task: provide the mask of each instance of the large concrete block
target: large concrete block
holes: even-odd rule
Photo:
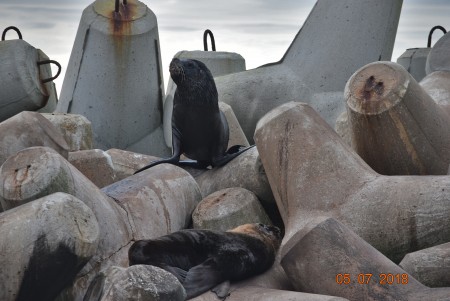
[[[91,122],[85,117],[81,115],[76,114],[54,113],[42,113],[42,115],[50,121],[63,135],[69,145],[69,151],[73,152],[81,150],[89,150],[93,148],[93,135]]]
[[[356,154],[309,105],[292,102],[279,107],[270,112],[259,122],[255,137],[256,143],[282,218],[285,225],[284,243],[300,229],[304,228],[307,217],[316,212],[333,217],[347,225],[360,236],[393,261],[398,263],[407,253],[450,241],[450,229],[446,226],[450,221],[450,178],[441,176],[382,176],[376,173]]]
[[[352,136],[352,146],[355,150],[376,172],[386,175],[446,175],[450,161],[450,117],[424,90],[405,69],[396,63],[386,62],[376,62],[367,65],[356,71],[349,80],[346,86],[345,93],[348,113]]]
[[[352,300],[365,300],[369,301],[390,300],[420,301],[425,300],[450,300],[450,288],[440,289],[430,289],[419,282],[383,255],[348,228],[334,219],[321,217],[318,212],[315,218],[311,216],[304,228],[300,229],[286,244],[281,254],[282,258],[281,263],[293,285],[299,291],[310,293],[323,294],[343,297]]]
[[[6,161],[9,156],[13,155],[17,152],[26,148],[36,146],[46,146],[55,150],[67,159],[69,147],[63,135],[45,118],[41,114],[34,112],[30,112],[24,111],[0,123],[0,166]]]
[[[450,287],[450,243],[444,243],[446,244],[439,245],[407,254],[398,265],[418,280],[423,284],[432,287]]]
[[[436,42],[429,54],[427,58],[426,67],[426,73],[429,74],[436,71],[450,71],[450,32],[447,33]]]
[[[61,290],[72,282],[76,275],[96,252],[99,238],[99,227],[96,219],[91,209],[78,199],[70,195],[62,193],[55,193],[35,201],[0,214],[0,266],[0,299],[4,301],[23,300],[54,300]]]
[[[127,301],[131,300],[136,301],[183,301],[187,298],[184,288],[172,274],[162,269],[148,265],[135,265],[127,268],[117,267],[111,267],[102,274],[100,281],[104,281],[100,298],[94,299],[94,294],[90,300],[107,301]]]
[[[243,188],[227,188],[216,192],[208,196],[201,201],[195,209],[192,215],[193,225],[193,229],[205,229],[221,231],[226,231],[237,227],[244,224],[253,223],[271,224],[271,222],[255,194]]]
[[[34,111],[43,107],[46,105],[49,95],[47,90],[43,83],[37,62],[39,61],[39,55],[37,50],[32,46],[26,42],[20,39],[12,40],[0,41],[0,60],[1,64],[0,75],[1,80],[0,83],[0,122],[5,120],[23,111]]]
[[[413,77],[417,82],[421,81],[426,75],[425,68],[426,62],[428,55],[432,48],[410,48],[405,51],[397,60],[396,62],[406,69]]]
[[[421,86],[426,93],[431,96],[436,103],[448,114],[450,114],[450,71],[436,71],[427,75],[420,83]]]
[[[233,73],[243,71],[245,70],[245,59],[240,55],[236,53],[212,51],[180,51],[173,57],[181,59],[194,59],[203,62],[211,72],[214,77]],[[170,77],[164,101],[164,116],[163,120],[164,128],[164,136],[167,146],[171,148],[172,146],[172,123],[173,99],[177,86]],[[227,119],[230,124],[229,116],[226,115]]]
[[[135,171],[153,161],[154,161],[160,158],[151,156],[118,149],[111,149],[105,152],[110,156],[112,160],[117,181],[124,179],[134,174]]]
[[[312,11],[284,56],[279,62],[262,66],[256,69],[215,78],[220,100],[231,105],[250,143],[251,143],[257,121],[270,110],[284,103],[292,101],[309,101],[311,106],[323,116],[329,124],[333,126],[338,115],[345,110],[344,104],[337,95],[343,92],[346,81],[360,67],[371,62],[381,60],[390,60],[394,42],[402,4],[401,0],[392,1],[388,0],[378,1],[364,0],[360,1],[346,0],[341,1],[327,0],[318,0]],[[328,96],[334,96],[326,102]]]
[[[99,188],[102,188],[116,182],[116,178],[113,163],[111,157],[107,153],[103,151],[98,149],[88,150],[73,152],[69,153],[68,161],[80,171]]]
[[[133,239],[149,239],[158,237],[182,229],[187,228],[191,220],[191,215],[201,198],[200,191],[193,177],[188,173],[179,167],[169,164],[162,164],[138,174],[129,177],[119,182],[113,184],[102,189],[103,192],[115,200],[123,208],[127,211],[127,216],[133,232]]]
[[[83,11],[64,80],[57,112],[82,114],[91,121],[95,137],[95,147],[105,150],[113,147],[123,149],[135,144],[158,129],[162,124],[163,80],[162,76],[157,19],[153,12],[145,5],[137,0],[129,0],[126,5],[121,4],[119,13],[114,13],[114,1],[104,0],[97,0]],[[158,150],[164,142],[160,134],[161,141],[149,141],[147,145],[142,144],[139,152],[159,155],[154,149]]]

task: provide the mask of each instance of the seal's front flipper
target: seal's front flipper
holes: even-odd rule
[[[229,280],[227,280],[214,287],[211,291],[215,293],[217,297],[221,300],[225,300],[230,294],[231,285]]]
[[[184,283],[182,283],[186,291],[187,295],[187,299],[195,297],[211,289],[224,280],[221,272],[216,266],[215,262],[213,258],[209,258],[201,264],[194,267],[189,270],[186,276]]]
[[[238,156],[250,149],[256,146],[254,145],[248,147],[244,147],[239,145],[236,145],[229,148],[224,156],[220,158],[214,160],[212,164],[213,167],[220,167],[226,164]]]

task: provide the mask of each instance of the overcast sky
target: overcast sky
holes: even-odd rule
[[[181,50],[203,50],[202,38],[204,29],[210,28],[215,36],[217,50],[240,53],[246,60],[247,70],[268,63],[278,61],[283,55],[299,30],[314,5],[315,0],[285,0],[281,1],[265,0],[197,0],[193,1],[179,0],[141,0],[157,15],[164,76],[166,83],[168,78],[168,64],[175,53]],[[84,8],[94,1],[91,0],[0,0],[0,29],[13,25],[19,27],[25,40],[35,47],[41,49],[52,59],[59,61],[63,67],[63,74],[55,81],[59,94],[81,15]],[[404,0],[393,56],[393,62],[408,48],[426,47],[429,30],[435,25],[441,25],[450,31],[450,0]],[[440,31],[435,31],[433,44],[443,35]],[[14,38],[14,32],[10,32],[6,38]]]

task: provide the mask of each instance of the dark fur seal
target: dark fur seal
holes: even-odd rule
[[[137,264],[146,264],[156,266],[164,269],[175,275],[186,290],[188,299],[195,297],[228,280],[237,281],[262,273],[272,265],[281,242],[281,232],[277,227],[260,224],[246,224],[226,232],[206,230],[182,230],[156,239],[136,241],[130,248],[128,253],[130,266]]]
[[[169,70],[173,81],[178,85],[174,96],[172,122],[172,157],[155,161],[135,172],[136,173],[162,163],[182,164],[200,168],[223,166],[249,148],[244,148],[240,146],[233,146],[227,151],[229,139],[229,130],[227,121],[223,113],[219,110],[218,101],[218,94],[212,74],[205,64],[197,60],[183,59],[174,58],[170,64]],[[189,158],[196,161],[180,161],[181,154],[185,154]]]

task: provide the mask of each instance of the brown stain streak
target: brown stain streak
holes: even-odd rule
[[[383,95],[384,89],[384,84],[381,80],[377,82],[374,76],[370,76],[366,81],[364,88],[362,92],[363,99],[367,101],[371,100],[375,94],[379,96]]]

